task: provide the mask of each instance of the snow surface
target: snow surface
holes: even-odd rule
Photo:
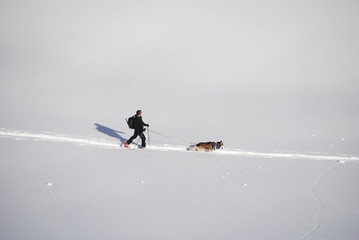
[[[359,190],[359,133],[358,128],[359,30],[359,4],[355,1],[199,1],[77,1],[18,1],[0,2],[0,239],[68,239],[187,239],[242,239],[359,240]],[[122,145],[132,134],[124,121],[139,109],[143,109],[143,120],[150,125],[148,149],[122,149]],[[198,141],[224,141],[225,149],[212,153],[187,152],[186,147]]]

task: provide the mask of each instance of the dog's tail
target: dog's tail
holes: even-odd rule
[[[186,151],[197,151],[197,149],[196,145],[192,145],[186,149],[188,150]]]

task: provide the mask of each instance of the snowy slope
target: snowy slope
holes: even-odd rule
[[[359,240],[359,193],[357,185],[359,181],[358,87],[359,67],[358,3],[353,1],[254,1],[163,1],[77,1],[4,1],[0,5],[0,239],[68,239],[182,239],[242,239]],[[132,135],[124,120],[136,112],[142,108],[144,121],[150,124],[150,144],[145,151],[124,149],[119,146]],[[185,148],[197,141],[224,141],[225,149],[214,153],[187,152]]]
[[[251,239],[340,239],[345,238],[354,239],[358,236],[355,221],[359,215],[356,206],[359,196],[353,183],[358,181],[358,157],[329,156],[326,160],[323,156],[307,155],[306,160],[301,157],[268,155],[259,156],[226,150],[218,153],[203,153],[187,152],[184,147],[156,145],[144,150],[133,151],[119,147],[120,142],[115,142],[105,136],[102,140],[44,133],[38,134],[2,130],[0,134],[2,151],[0,192],[4,193],[1,204],[1,239],[100,239]]]

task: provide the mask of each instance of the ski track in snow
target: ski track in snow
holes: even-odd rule
[[[50,132],[34,133],[26,131],[10,130],[2,128],[0,131],[0,138],[7,138],[21,141],[26,140],[39,141],[52,142],[71,143],[83,146],[90,146],[109,149],[118,149],[129,150],[122,147],[119,141],[109,141],[102,139],[84,137],[74,136],[52,133]],[[327,155],[319,154],[284,153],[278,152],[269,153],[248,151],[240,149],[224,149],[210,153],[208,154],[225,155],[229,155],[246,157],[269,158],[303,159],[314,160],[322,160],[342,162],[352,162],[359,161],[359,156],[341,155]],[[187,152],[186,146],[180,145],[175,145],[166,144],[162,145],[152,145],[147,147],[146,149],[152,151],[172,151]]]
[[[326,176],[334,170],[338,165],[338,163],[336,163],[336,164],[332,166],[327,170],[325,172],[318,176],[311,189],[311,192],[313,197],[317,203],[318,206],[317,211],[315,217],[314,225],[312,229],[301,238],[301,240],[305,240],[306,239],[317,231],[320,227],[322,211],[323,210],[322,201],[319,197],[315,190],[318,186],[324,177]]]

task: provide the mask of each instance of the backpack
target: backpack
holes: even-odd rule
[[[136,116],[135,114],[134,116],[133,116],[128,119],[126,119],[126,121],[130,129],[134,129],[134,120]]]

